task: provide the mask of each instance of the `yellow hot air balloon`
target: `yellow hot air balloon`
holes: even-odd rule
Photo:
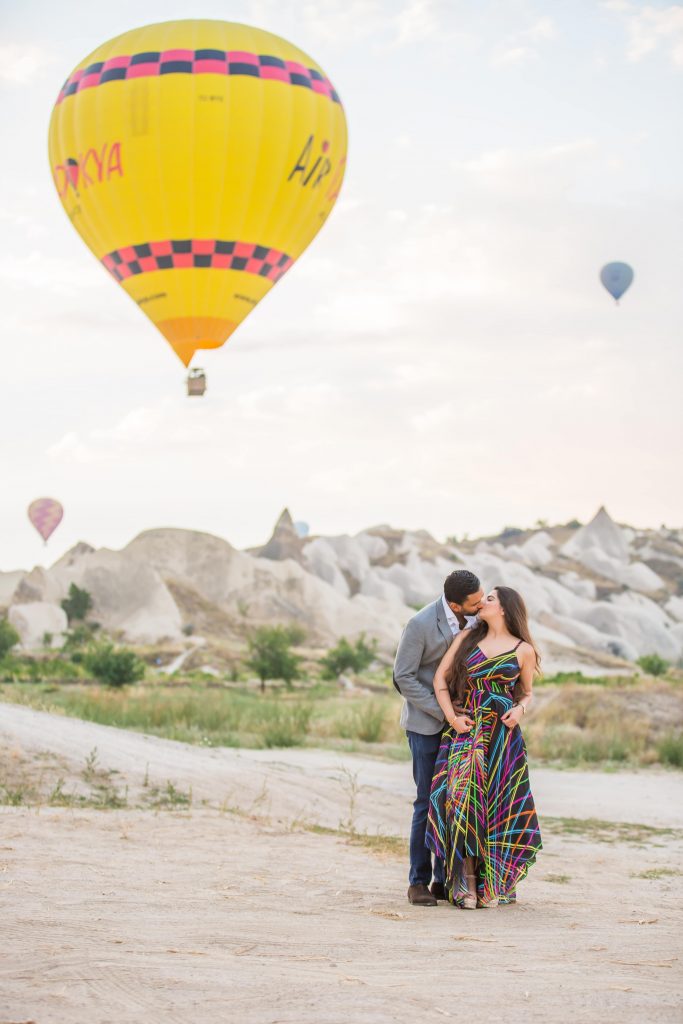
[[[74,69],[58,96],[49,127],[49,153],[55,185],[67,215],[90,249],[165,337],[187,367],[197,349],[219,348],[306,248],[328,216],[339,193],[345,170],[347,141],[346,122],[339,96],[321,68],[302,51],[275,35],[245,25],[211,20],[183,20],[152,25],[125,33],[99,47]]]

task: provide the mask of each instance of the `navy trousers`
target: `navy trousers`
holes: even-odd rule
[[[425,735],[410,731],[406,732],[413,760],[413,776],[417,791],[415,799],[410,837],[410,861],[409,886],[423,884],[429,886],[433,875],[436,882],[444,883],[444,862],[435,856],[432,868],[432,855],[425,842],[430,793],[435,763],[441,740],[441,731],[431,735]]]

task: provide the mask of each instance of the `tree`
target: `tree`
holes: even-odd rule
[[[68,631],[64,645],[64,651],[67,652],[75,651],[89,644],[93,641],[93,634],[99,626],[95,623],[82,623],[76,625]]]
[[[20,640],[20,635],[14,627],[5,617],[0,620],[0,660],[6,656],[9,652]]]
[[[636,663],[643,671],[652,676],[660,676],[665,674],[669,667],[669,663],[657,654],[653,653],[640,657]]]
[[[84,657],[84,664],[97,680],[111,686],[120,686],[137,681],[145,676],[145,665],[132,650],[124,648],[116,648],[111,644],[102,644],[91,649]]]
[[[370,643],[366,642],[365,634],[363,632],[353,645],[343,636],[336,647],[332,648],[321,660],[323,678],[334,679],[346,670],[350,669],[355,672],[361,672],[371,664],[376,655],[377,642],[374,638]]]
[[[300,658],[291,651],[291,646],[302,641],[305,635],[300,627],[264,626],[254,630],[248,640],[249,657],[245,660],[246,665],[258,675],[261,682],[261,691],[265,692],[265,684],[267,679],[282,679],[289,688],[294,679],[300,678]]]
[[[93,605],[92,597],[88,591],[80,588],[71,582],[67,598],[61,601],[61,606],[65,612],[70,625],[75,620],[80,621],[84,621],[87,614],[91,609]]]
[[[505,526],[499,535],[499,539],[503,540],[522,535],[524,532],[521,528],[512,526]]]

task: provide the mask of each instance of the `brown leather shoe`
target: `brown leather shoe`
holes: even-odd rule
[[[409,902],[414,905],[423,906],[437,906],[437,898],[432,894],[427,886],[423,884],[419,884],[410,886],[407,894]]]
[[[431,884],[429,891],[438,901],[447,901],[448,899],[444,884],[436,881]]]

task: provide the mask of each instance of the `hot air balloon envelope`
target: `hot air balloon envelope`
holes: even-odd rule
[[[634,278],[634,273],[632,269],[628,264],[620,262],[613,262],[604,266],[600,273],[600,279],[603,285],[616,301],[625,293],[630,286]]]
[[[46,543],[51,535],[60,523],[64,513],[62,505],[56,500],[49,498],[41,498],[33,501],[28,508],[28,516],[31,522]]]
[[[305,538],[309,533],[310,529],[309,524],[303,521],[296,521],[293,525],[296,532],[299,538]]]
[[[307,54],[275,35],[240,24],[207,20],[185,20],[156,24],[130,31],[103,44],[75,67],[59,93],[50,121],[49,154],[54,182],[66,214],[98,260],[161,332],[186,366],[196,350],[220,347],[298,258],[323,225],[339,194],[345,168],[347,140],[345,117],[338,94],[324,71]]]

